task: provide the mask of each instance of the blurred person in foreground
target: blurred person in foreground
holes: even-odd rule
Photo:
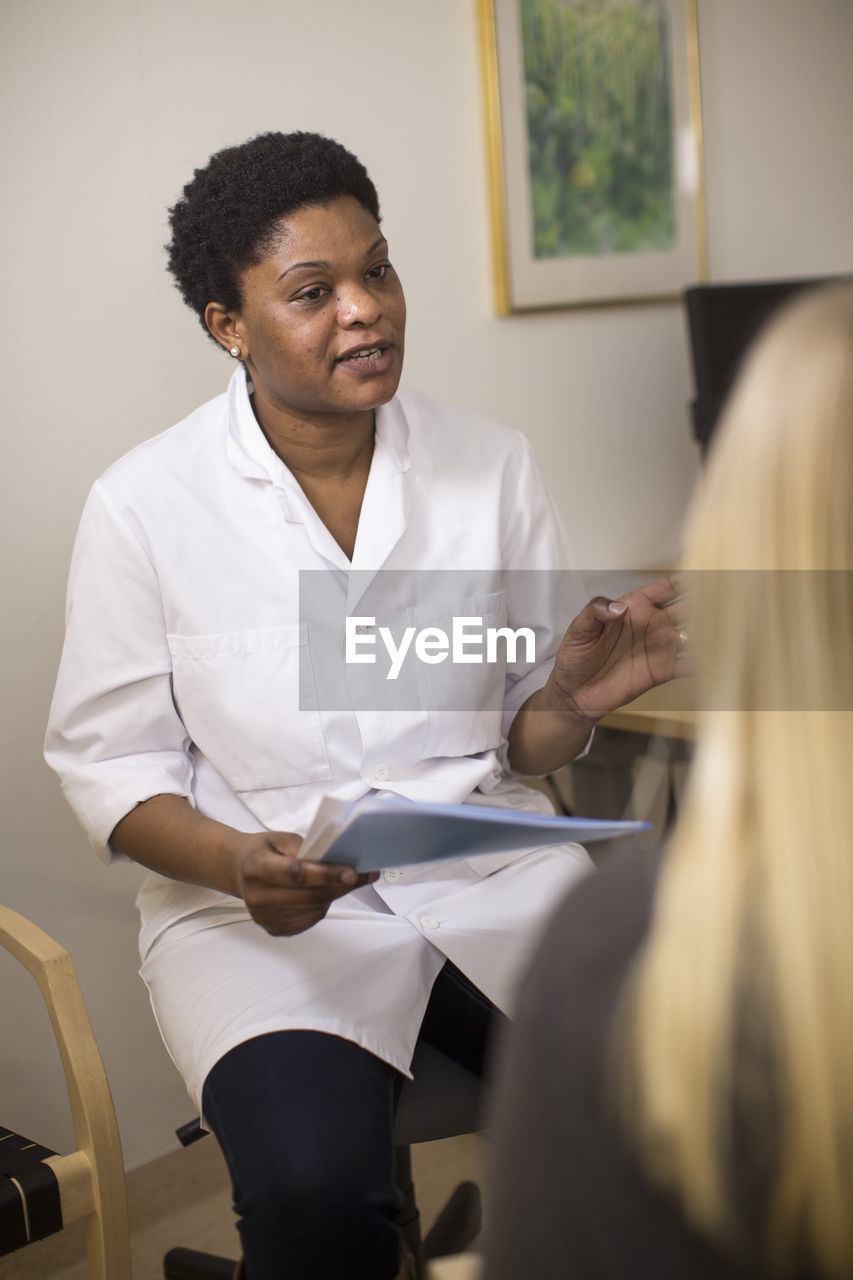
[[[486,1252],[485,1280],[573,1276],[581,1280],[691,1280],[770,1276],[853,1277],[853,590],[853,286],[836,284],[800,299],[779,316],[756,346],[739,380],[688,520],[683,557],[690,595],[689,628],[700,682],[696,754],[682,814],[664,851],[616,857],[560,905],[522,985],[517,1023],[507,1035],[497,1092],[491,1222]]]

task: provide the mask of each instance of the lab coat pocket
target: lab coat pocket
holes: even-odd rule
[[[416,613],[415,622],[440,628],[450,639],[450,651],[444,663],[419,669],[426,688],[426,699],[429,710],[429,727],[423,753],[425,758],[465,756],[499,748],[502,741],[501,727],[506,675],[506,646],[504,640],[490,641],[489,632],[506,626],[505,592],[501,591],[486,595],[469,597],[442,605],[439,616],[431,612],[428,623]]]
[[[316,691],[306,626],[298,625],[205,636],[167,636],[172,658],[174,701],[193,742],[235,791],[271,789],[328,779],[331,775]]]

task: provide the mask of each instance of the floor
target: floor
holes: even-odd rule
[[[180,1149],[128,1174],[128,1198],[132,1240],[133,1280],[162,1280],[162,1255],[175,1244],[238,1258],[239,1247],[233,1221],[227,1177],[219,1149],[210,1137],[185,1150]],[[485,1140],[476,1134],[413,1147],[413,1170],[424,1235],[459,1181],[481,1182]],[[0,1260],[0,1280],[88,1280],[82,1223],[74,1223],[57,1235]]]

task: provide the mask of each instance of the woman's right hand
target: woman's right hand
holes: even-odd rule
[[[303,838],[284,831],[242,835],[235,851],[239,891],[254,921],[273,936],[292,936],[309,929],[324,917],[332,902],[354,889],[378,879],[378,873],[359,874],[349,866],[298,859],[297,854]]]
[[[110,838],[111,847],[160,874],[185,882],[204,885],[244,900],[253,919],[272,936],[291,936],[309,929],[324,917],[333,901],[356,888],[378,879],[378,873],[358,874],[349,866],[297,859],[302,838],[294,833],[278,832],[244,833],[198,813],[184,796],[160,794],[140,803],[117,824]]]

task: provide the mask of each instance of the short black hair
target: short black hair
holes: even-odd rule
[[[338,142],[318,134],[302,131],[289,133],[269,132],[216,153],[183,189],[183,197],[168,211],[172,237],[167,247],[169,269],[187,305],[196,312],[206,333],[205,308],[214,300],[230,311],[241,308],[240,272],[261,260],[272,244],[273,231],[282,219],[301,207],[323,205],[343,196],[354,196],[379,223],[380,213],[377,192],[361,161]]]

